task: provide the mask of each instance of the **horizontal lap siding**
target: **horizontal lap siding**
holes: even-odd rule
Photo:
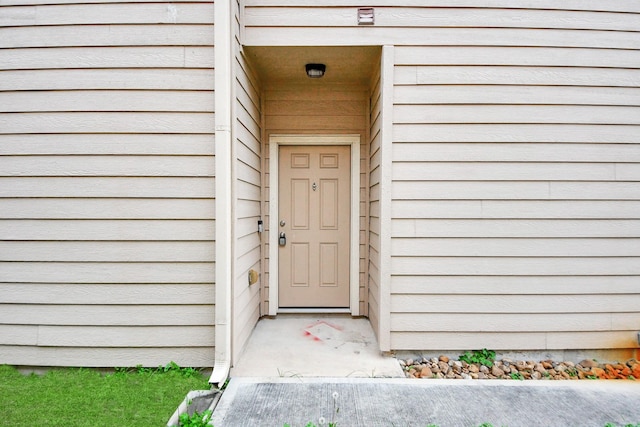
[[[589,11],[474,9],[451,15],[450,25],[500,27],[473,29],[487,45],[468,42],[466,29],[449,29],[450,43],[395,47],[393,202],[392,207],[392,347],[404,349],[580,349],[635,348],[640,306],[640,209],[640,154],[637,136],[640,129],[638,46],[623,41],[638,28],[638,12],[621,14]],[[407,23],[431,25],[447,10],[424,10],[419,15],[406,15]],[[522,40],[514,33],[502,43],[491,41],[492,33],[506,35],[505,27],[521,27]],[[474,16],[490,18],[490,22],[474,21]],[[537,47],[531,43],[537,37],[542,41]],[[612,37],[596,30],[609,30]]]
[[[431,46],[497,46],[532,47],[551,46],[630,48],[638,48],[636,13],[640,13],[638,5],[631,1],[593,2],[539,2],[513,1],[489,2],[485,0],[467,1],[405,1],[401,2],[385,1],[367,3],[366,6],[375,8],[375,25],[357,29],[357,9],[361,4],[350,1],[327,0],[322,2],[272,0],[274,1],[248,0],[245,4],[246,43],[252,45],[287,45],[294,39],[298,45],[344,45],[346,39],[350,45],[421,45],[428,39]]]
[[[380,257],[380,238],[381,232],[380,211],[380,177],[381,163],[380,155],[381,151],[382,125],[382,84],[380,70],[374,74],[371,85],[370,102],[370,133],[369,162],[369,245],[368,252],[369,256],[368,263],[368,314],[375,332],[379,337],[380,331],[380,302],[381,298],[380,279],[381,262]]]
[[[462,0],[393,2],[382,0],[366,4],[375,9],[375,26],[357,27],[355,10],[362,5],[348,1],[250,0],[245,2],[246,42],[253,45],[285,45],[294,39],[300,45],[395,45],[391,230],[391,347],[397,349],[548,349],[635,348],[639,315],[640,235],[640,147],[638,143],[640,108],[640,8],[636,2],[620,0],[604,3],[596,1],[552,2]],[[376,154],[375,119],[372,115],[370,172],[371,227],[370,238],[370,316],[375,317],[377,230],[381,226],[376,204],[378,175]]]
[[[10,1],[0,3],[0,150],[0,362],[12,364],[86,366],[160,365],[173,360],[183,366],[209,366],[213,363],[215,246],[214,145],[213,3],[108,2]]]
[[[258,232],[258,222],[261,218],[262,183],[261,178],[262,169],[261,140],[261,110],[260,87],[253,71],[240,51],[239,34],[239,2],[233,2],[236,20],[234,44],[235,48],[235,106],[236,126],[235,130],[237,193],[236,210],[235,261],[236,265],[234,290],[233,359],[237,360],[260,316],[260,290],[264,280],[261,264],[261,236]],[[251,268],[259,274],[258,282],[250,285],[247,278]]]

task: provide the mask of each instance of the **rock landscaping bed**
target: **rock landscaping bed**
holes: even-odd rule
[[[570,361],[557,362],[552,360],[536,361],[513,360],[507,359],[495,360],[487,350],[483,350],[461,355],[460,360],[453,360],[443,355],[431,358],[421,358],[398,360],[407,378],[446,379],[503,379],[526,380],[571,380],[594,379],[624,379],[631,380],[640,379],[640,362],[634,358],[622,363],[613,363],[601,364],[594,360],[586,359],[576,364]]]

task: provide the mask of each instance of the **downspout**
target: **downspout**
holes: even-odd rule
[[[215,213],[216,241],[215,295],[215,358],[213,370],[209,382],[221,387],[227,379],[230,371],[231,361],[232,275],[233,262],[232,251],[233,226],[232,207],[232,83],[232,14],[230,1],[222,0],[214,2],[215,19],[214,32],[215,45],[214,49],[215,61],[215,195],[216,202]]]

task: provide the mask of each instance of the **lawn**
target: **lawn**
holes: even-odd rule
[[[190,390],[210,389],[206,378],[200,371],[189,368],[181,368],[171,362],[168,366],[151,369],[141,368],[117,369],[112,373],[105,374],[89,369],[53,369],[42,375],[24,375],[12,367],[0,364],[0,426],[42,426],[87,427],[142,426],[146,427],[163,426]]]

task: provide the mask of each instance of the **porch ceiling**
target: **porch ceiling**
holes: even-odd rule
[[[307,47],[286,46],[268,47],[252,47],[246,46],[244,50],[245,55],[254,68],[263,84],[285,83],[292,84],[304,84],[312,81],[335,84],[349,84],[368,85],[373,71],[378,68],[378,63],[381,47],[373,46]],[[324,63],[327,67],[325,76],[319,79],[311,79],[306,76],[305,67],[306,63]]]

